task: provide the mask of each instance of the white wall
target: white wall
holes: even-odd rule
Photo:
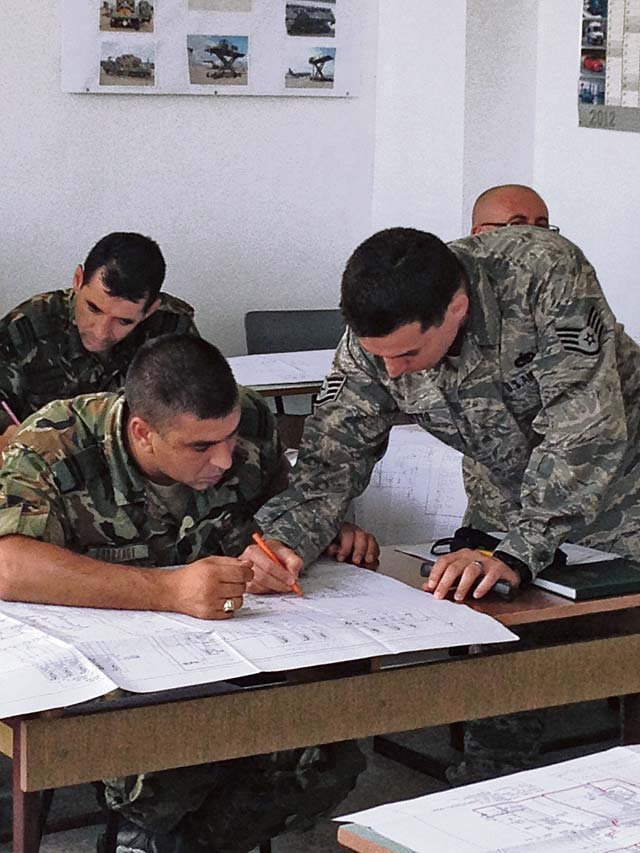
[[[537,3],[529,0],[467,0],[466,75],[465,99],[463,233],[469,233],[472,207],[478,195],[488,187],[504,183],[530,184],[533,179],[536,96],[536,73]]]
[[[534,183],[548,200],[553,220],[561,226],[563,232],[581,247],[596,267],[605,293],[618,317],[636,339],[640,341],[640,242],[638,238],[638,219],[640,215],[640,134],[577,127],[577,109],[581,0],[539,0],[538,76],[535,137]]]
[[[462,218],[463,179],[466,1],[450,0],[446,3],[433,0],[380,0],[376,126],[375,171],[373,194],[373,230],[394,226],[413,226],[435,233],[444,239],[459,238]]]
[[[0,258],[0,310],[1,314],[32,293],[68,285],[74,269],[97,239],[112,230],[138,230],[157,239],[169,264],[166,289],[189,300],[196,308],[200,329],[230,356],[244,351],[243,312],[263,307],[332,307],[337,305],[340,273],[352,248],[370,233],[373,171],[377,0],[366,0],[362,17],[363,75],[361,97],[346,99],[70,95],[59,92],[59,4],[24,0],[2,9],[0,163],[2,252]]]

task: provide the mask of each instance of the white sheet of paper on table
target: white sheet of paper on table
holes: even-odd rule
[[[52,647],[67,642],[76,660],[84,661],[87,671],[101,676],[90,696],[75,697],[76,681],[69,678],[69,695],[59,692],[47,707],[57,707],[101,695],[117,686],[137,693],[232,679],[262,671],[276,671],[402,652],[517,640],[515,635],[492,618],[450,601],[441,601],[386,576],[326,559],[316,562],[301,580],[305,596],[245,596],[245,605],[230,621],[204,621],[180,614],[105,610],[7,602],[0,602],[0,611],[24,628],[24,646],[47,662],[49,653],[45,636],[35,645],[29,633],[35,631],[50,635]],[[6,690],[0,694],[0,718],[8,713],[3,697],[13,695],[9,679]]]
[[[616,748],[600,753],[545,767],[342,816],[335,820],[366,826],[388,839],[418,853],[539,853],[543,850],[555,853],[600,853],[636,849],[640,846],[640,746]]]
[[[321,383],[330,370],[335,350],[323,350],[300,351],[285,353],[258,354],[234,357],[228,360],[238,384],[250,387],[273,387],[291,385],[302,385],[310,383]]]

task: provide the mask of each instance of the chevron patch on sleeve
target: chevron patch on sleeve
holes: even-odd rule
[[[315,405],[318,406],[335,401],[339,395],[346,382],[346,376],[343,374],[330,374],[324,380],[322,388],[315,401]]]
[[[604,333],[604,324],[596,307],[592,305],[587,317],[586,324],[582,327],[558,327],[557,332],[564,349],[570,352],[574,352],[590,356],[596,355],[601,351],[602,341]]]

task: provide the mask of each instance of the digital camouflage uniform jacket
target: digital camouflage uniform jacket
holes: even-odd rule
[[[282,540],[311,560],[331,539],[349,501],[365,489],[373,466],[385,451],[390,428],[398,411],[408,413],[417,424],[480,464],[501,502],[496,523],[509,532],[500,549],[524,561],[535,574],[550,562],[555,548],[564,541],[582,541],[640,559],[640,349],[616,322],[600,288],[594,270],[577,247],[554,233],[525,227],[504,229],[450,243],[469,279],[470,315],[457,365],[446,359],[433,369],[389,379],[381,359],[367,354],[349,330],[340,344],[313,416],[308,419],[291,487],[264,507],[258,518],[269,535]]]
[[[39,294],[24,302],[0,320],[0,399],[5,400],[21,421],[53,399],[65,399],[88,393],[119,390],[122,386],[127,369],[134,355],[145,341],[166,333],[198,335],[193,319],[193,309],[185,301],[161,292],[159,308],[109,351],[108,359],[104,361],[83,346],[75,321],[75,293],[72,288]],[[5,412],[0,409],[0,432],[4,431],[11,422]]]
[[[72,400],[53,402],[28,419],[5,454],[0,476],[0,535],[20,534],[63,546],[75,552],[114,563],[144,566],[167,566],[188,563],[206,555],[238,555],[251,541],[251,533],[257,529],[253,516],[257,508],[283,484],[279,479],[285,466],[273,416],[260,396],[241,388],[242,414],[233,465],[219,484],[202,491],[192,490],[184,519],[179,524],[154,495],[127,452],[122,435],[123,395],[107,393],[81,396]]]

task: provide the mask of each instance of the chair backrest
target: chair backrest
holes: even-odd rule
[[[345,323],[339,309],[305,309],[300,310],[259,310],[247,312],[245,316],[245,333],[248,354],[254,354],[332,349],[336,347],[345,330]]]

